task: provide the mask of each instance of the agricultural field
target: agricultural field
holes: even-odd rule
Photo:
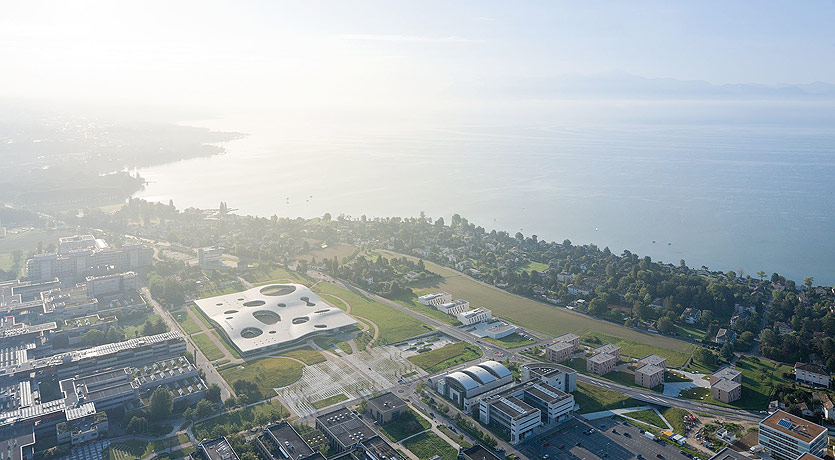
[[[456,460],[459,452],[444,440],[434,433],[430,431],[421,434],[409,439],[402,444],[421,460],[428,460],[437,455],[443,460]]]
[[[410,316],[404,314],[389,306],[371,299],[365,296],[334,285],[326,282],[320,282],[312,289],[317,293],[331,294],[342,299],[351,305],[351,314],[368,320],[376,324],[380,331],[380,340],[384,343],[395,343],[433,330],[431,327]]]
[[[588,413],[611,409],[635,407],[642,405],[638,401],[617,392],[593,385],[581,382],[577,382],[577,390],[574,394],[576,403],[580,405],[580,413]]]
[[[297,381],[301,378],[304,365],[292,360],[279,357],[267,357],[219,371],[224,379],[231,384],[235,381],[241,379],[255,383],[264,395],[271,396],[275,394],[274,389],[286,386]]]
[[[422,368],[429,373],[437,372],[446,369],[455,365],[473,360],[482,356],[482,352],[477,346],[464,342],[458,342],[430,351],[406,358],[416,365]]]
[[[220,350],[206,333],[199,333],[191,336],[192,340],[206,357],[208,360],[213,361],[223,358],[225,355],[222,350]]]
[[[499,316],[521,326],[553,336],[557,336],[569,332],[582,336],[591,332],[617,338],[625,343],[643,345],[643,350],[653,350],[636,357],[641,358],[649,354],[655,353],[667,357],[672,367],[685,363],[681,356],[688,356],[694,348],[692,344],[666,336],[640,332],[606,321],[596,319],[564,309],[555,307],[526,298],[514,295],[489,285],[483,284],[454,270],[430,262],[424,261],[426,268],[442,276],[443,280],[421,287],[431,291],[445,291],[453,294],[454,298],[467,299],[472,305],[485,307],[492,310],[495,316]],[[403,255],[388,251],[377,251],[387,257],[403,257]],[[405,256],[414,260],[413,256]],[[630,354],[624,349],[624,354]],[[637,348],[632,351],[638,353]]]

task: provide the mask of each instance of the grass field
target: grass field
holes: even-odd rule
[[[214,329],[207,317],[194,305],[188,305],[187,307],[201,322],[207,330]]]
[[[679,397],[695,400],[704,400],[704,402],[711,402],[715,401],[710,397],[710,390],[706,388],[700,387],[694,387],[680,392]]]
[[[351,314],[366,318],[376,324],[380,330],[380,338],[383,343],[394,343],[434,330],[431,327],[410,316],[406,315],[391,307],[380,302],[375,301],[367,297],[325,282],[315,285],[314,292],[331,294],[343,299],[351,305]]]
[[[229,354],[235,358],[240,359],[241,357],[237,350],[234,347],[226,338],[225,334],[221,334],[217,329],[212,329],[211,332],[218,340],[229,353]]]
[[[686,431],[686,427],[684,423],[683,417],[690,412],[683,409],[671,407],[667,408],[661,408],[659,409],[661,413],[664,417],[672,426],[677,434],[681,434],[683,435]]]
[[[499,339],[495,339],[488,337],[484,338],[490,342],[506,348],[510,348],[529,345],[536,342],[530,339],[526,339],[522,337],[516,333],[507,336]]]
[[[662,429],[668,429],[667,425],[663,421],[659,415],[652,410],[643,410],[641,411],[631,412],[625,415],[631,418],[642,421]]]
[[[272,396],[275,394],[273,389],[286,386],[300,379],[304,365],[292,360],[279,357],[267,357],[243,364],[243,369],[239,369],[239,365],[234,367],[220,371],[221,375],[231,384],[236,380],[241,379],[256,383],[260,391],[267,396]]]
[[[703,340],[705,337],[705,330],[701,329],[698,329],[691,325],[680,325],[676,324],[674,327],[676,333],[680,336],[686,338],[690,338],[698,340]]]
[[[332,305],[344,311],[347,311],[347,305],[339,298],[333,295],[327,294],[322,292],[318,292],[319,296],[324,300],[325,300]]]
[[[172,315],[187,334],[193,334],[201,331],[202,329],[199,324],[198,324],[189,316],[185,310],[181,310],[172,313]]]
[[[653,351],[637,357],[641,358],[652,353],[668,357],[668,361],[678,361],[682,355],[689,355],[693,348],[692,344],[661,335],[644,333],[605,321],[592,318],[560,308],[556,308],[533,300],[513,295],[497,288],[480,283],[453,270],[433,263],[424,261],[426,268],[442,276],[444,280],[423,286],[427,289],[445,291],[453,294],[455,298],[467,299],[473,305],[483,306],[492,310],[493,314],[530,329],[554,336],[570,332],[581,336],[590,332],[600,333],[638,344],[642,344]],[[401,257],[404,255],[386,251],[378,251],[388,257]],[[675,352],[665,354],[665,351]]]
[[[476,346],[465,342],[456,342],[437,349],[406,358],[416,365],[422,368],[429,373],[437,372],[448,368],[460,363],[463,363],[480,357],[482,354],[481,350]]]
[[[200,294],[201,298],[206,298],[229,294],[239,292],[244,290],[244,286],[239,282],[236,282],[228,286],[220,287],[208,286],[200,290]]]
[[[347,341],[335,342],[332,337],[317,337],[313,340],[319,347],[329,351],[334,344],[347,354],[351,354],[354,352]]]
[[[428,460],[436,455],[440,456],[442,460],[457,460],[458,451],[441,438],[432,432],[425,432],[404,442],[403,445],[422,460]]]
[[[531,261],[524,266],[517,268],[515,272],[520,272],[524,271],[529,272],[534,271],[534,270],[541,273],[546,271],[549,269],[549,265],[539,262]]]
[[[689,357],[692,350],[693,346],[689,344],[685,344],[689,348],[686,352],[670,349],[659,348],[657,345],[641,343],[628,339],[599,332],[589,332],[582,336],[582,340],[584,344],[592,346],[598,346],[601,344],[612,343],[621,347],[621,354],[627,356],[640,359],[654,353],[663,356],[667,358],[669,367],[678,367],[683,365]],[[587,340],[592,337],[596,337],[600,343],[591,343]],[[684,342],[675,341],[680,343]]]
[[[344,394],[340,393],[335,395],[318,401],[312,402],[312,405],[317,409],[321,409],[346,400],[349,398]]]
[[[271,417],[271,421],[276,421],[289,416],[289,412],[285,409],[277,399],[275,399],[245,409],[241,409],[220,415],[195,424],[193,431],[196,435],[200,435],[200,431],[204,430],[210,433],[215,426],[222,425],[237,426],[241,430],[248,429],[254,425],[256,417],[260,414],[265,414]]]
[[[271,284],[272,283],[291,282],[308,286],[312,285],[315,281],[314,279],[304,274],[282,268],[275,268],[267,272],[261,270],[257,270],[245,276],[246,280],[257,285]]]
[[[285,352],[280,355],[290,357],[301,360],[307,365],[311,365],[319,363],[326,361],[325,360],[324,356],[318,351],[312,349],[308,347],[299,349]]]
[[[180,445],[188,442],[188,437],[184,435],[178,435],[155,441],[151,441],[129,440],[112,444],[108,446],[106,454],[109,460],[128,460],[139,459],[147,456],[154,452],[159,451]]]
[[[577,382],[577,390],[574,394],[576,403],[580,405],[580,413],[588,413],[612,409],[633,407],[642,405],[638,401],[616,392],[601,387],[581,382]]]
[[[208,360],[213,361],[224,357],[225,355],[221,349],[219,349],[206,333],[199,333],[191,336],[193,341]]]
[[[457,433],[454,432],[444,425],[438,425],[437,428],[451,439],[452,439],[462,447],[467,449],[473,445],[465,440],[463,434]]]
[[[735,368],[742,372],[742,395],[740,399],[730,404],[723,403],[712,398],[708,389],[702,388],[695,388],[681,392],[680,397],[697,400],[721,406],[751,410],[762,410],[766,409],[774,391],[778,385],[792,385],[790,381],[782,377],[782,373],[789,373],[793,370],[791,366],[753,357],[746,357],[736,361]]]
[[[398,442],[403,439],[426,430],[430,428],[431,423],[409,408],[406,412],[401,414],[398,418],[387,424],[382,426],[380,430],[394,442]]]

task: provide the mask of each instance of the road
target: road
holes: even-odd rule
[[[166,323],[170,330],[179,331],[189,344],[189,348],[196,351],[196,365],[204,371],[206,383],[210,385],[214,383],[220,387],[222,400],[224,401],[234,394],[233,390],[219,374],[211,363],[192,341],[188,335],[180,329],[179,324],[171,315],[168,311],[164,310],[158,302],[153,299],[148,288],[144,286],[141,290],[142,294],[146,301],[154,310]]]

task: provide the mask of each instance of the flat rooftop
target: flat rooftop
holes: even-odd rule
[[[662,364],[666,362],[666,358],[663,357],[656,354],[652,354],[638,361],[640,362],[649,365],[661,366]]]
[[[576,371],[570,367],[554,363],[535,362],[535,363],[522,364],[522,368],[526,368],[540,376],[549,377],[562,373],[575,373]]]
[[[317,417],[317,421],[344,447],[350,447],[360,442],[371,438],[376,435],[375,431],[368,426],[347,408],[342,408]]]
[[[597,363],[602,363],[607,362],[614,359],[617,359],[615,355],[611,354],[603,353],[599,353],[587,359],[592,362]]]
[[[288,459],[303,458],[313,454],[314,452],[296,431],[293,427],[286,422],[281,422],[267,427],[267,429],[276,440],[281,449],[281,453]]]
[[[713,377],[720,379],[724,378],[727,379],[732,380],[742,374],[741,371],[728,367],[725,367],[712,374],[712,378]]]
[[[400,408],[405,408],[407,405],[402,399],[390,392],[386,392],[368,400],[367,399],[367,404],[374,407],[377,411],[384,412]]]
[[[579,340],[580,338],[578,335],[570,333],[566,333],[555,338],[553,342],[571,342]]]
[[[361,443],[368,453],[369,453],[375,458],[379,460],[404,460],[404,458],[387,442],[379,436],[376,436]]]
[[[220,327],[233,344],[243,353],[253,352],[266,348],[291,344],[314,334],[333,332],[343,327],[354,325],[358,322],[341,310],[326,303],[308,288],[299,284],[275,284],[256,287],[245,291],[203,299],[194,301],[198,308],[216,324]]]
[[[657,365],[649,364],[642,366],[634,372],[639,373],[646,375],[654,375],[658,373],[663,373],[665,370],[665,368]]]
[[[0,428],[0,443],[6,447],[5,452],[3,456],[4,460],[23,460],[22,449],[35,443],[35,438],[33,424],[27,423],[25,424],[19,424]]]
[[[464,456],[470,460],[502,460],[485,448],[479,444],[476,444],[471,447],[464,450],[463,451]]]
[[[716,388],[722,391],[730,392],[741,386],[741,383],[726,379],[721,379],[712,385],[712,388]]]
[[[520,399],[512,396],[501,398],[491,403],[494,407],[514,419],[520,418],[538,411],[539,410],[531,406]]]
[[[610,343],[594,349],[594,352],[599,354],[601,353],[610,354],[614,354],[620,351],[620,347]]]
[[[239,460],[238,456],[234,451],[224,436],[212,440],[203,442],[198,445],[198,451],[202,453],[204,456],[210,460]]]
[[[760,424],[767,427],[775,430],[792,438],[806,442],[810,442],[822,433],[826,432],[827,428],[781,410],[778,410],[761,421]]]
[[[574,344],[570,342],[554,342],[545,348],[550,349],[556,351],[561,351],[566,349],[570,349],[574,348]]]
[[[708,460],[751,460],[751,458],[746,456],[742,453],[735,451],[729,447],[725,447],[717,453]]]

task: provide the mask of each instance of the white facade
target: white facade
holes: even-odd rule
[[[442,304],[448,303],[452,302],[452,295],[446,292],[437,293],[424,295],[418,298],[418,302],[424,305],[436,307]]]
[[[831,377],[828,371],[820,366],[797,363],[795,367],[796,380],[800,383],[816,386],[820,386],[828,388],[830,387]]]
[[[773,457],[782,460],[794,460],[806,453],[820,457],[823,457],[827,446],[828,432],[826,428],[780,410],[778,410],[761,421],[759,425],[758,443],[769,451]]]
[[[499,339],[510,335],[516,332],[516,327],[511,325],[505,324],[499,324],[501,325],[494,326],[490,328],[485,331],[486,336],[495,339]]]
[[[307,287],[299,284],[282,284],[257,287],[244,291],[195,301],[199,309],[215,323],[219,326],[239,351],[243,353],[257,352],[272,348],[276,348],[296,343],[316,334],[334,333],[345,327],[354,325],[358,322],[339,309],[328,305]]]
[[[455,315],[468,310],[470,305],[469,301],[459,299],[452,302],[441,304],[436,306],[436,309],[447,314],[451,315]]]
[[[86,278],[86,291],[87,297],[91,298],[99,296],[104,296],[117,294],[138,289],[138,277],[133,271],[118,274],[101,276],[96,277],[90,276]]]
[[[471,310],[457,314],[456,317],[463,325],[469,325],[485,321],[488,321],[492,319],[492,314],[491,310],[481,307]]]

